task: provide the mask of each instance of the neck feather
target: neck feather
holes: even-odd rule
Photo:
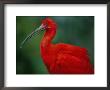
[[[46,30],[46,31],[43,38],[41,42],[41,47],[44,48],[48,47],[51,43],[51,42],[54,37],[56,33],[56,29],[51,29],[53,30],[50,29],[48,30]]]

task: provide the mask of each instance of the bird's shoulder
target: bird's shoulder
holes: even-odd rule
[[[55,46],[58,50],[60,52],[73,52],[78,53],[76,52],[80,53],[78,52],[82,53],[80,52],[85,53],[87,53],[87,49],[85,48],[73,45],[61,43],[57,44]]]
[[[75,58],[76,59],[76,58],[80,60],[83,60],[89,62],[90,60],[89,60],[89,56],[86,48],[82,48],[78,46],[73,46],[73,45],[63,44],[62,42],[61,44],[57,44],[57,46],[56,47],[58,47],[57,49],[59,50],[57,50],[57,56],[58,58],[64,58],[67,59],[67,58],[71,58],[71,59]],[[72,58],[71,58],[72,57]]]

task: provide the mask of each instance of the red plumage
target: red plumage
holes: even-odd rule
[[[49,73],[56,74],[93,74],[94,72],[94,70],[91,63],[90,62],[90,61],[87,50],[84,48],[80,48],[82,47],[66,44],[62,43],[58,44],[52,44],[52,42],[51,42],[54,37],[56,33],[57,26],[55,22],[50,18],[47,18],[42,21],[43,26],[45,26],[45,30],[46,30],[45,34],[42,40],[40,45],[41,55],[46,66],[49,72]]]

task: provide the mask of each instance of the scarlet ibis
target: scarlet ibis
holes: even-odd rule
[[[41,42],[40,47],[41,56],[47,68],[49,73],[52,74],[93,74],[94,72],[94,70],[90,61],[90,59],[86,48],[83,48],[78,46],[67,44],[62,43],[56,44],[52,44],[52,40],[54,37],[56,33],[57,25],[52,19],[48,17],[48,18],[43,19],[42,22],[41,26],[34,31],[29,35],[26,38],[22,43],[21,46],[30,38],[36,33],[39,33],[41,31],[45,31],[45,34]]]

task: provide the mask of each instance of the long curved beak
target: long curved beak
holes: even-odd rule
[[[35,33],[39,34],[40,32],[41,31],[45,29],[43,28],[45,28],[43,24],[41,24],[41,26],[33,31],[31,31],[33,32],[29,34],[23,41],[20,46],[21,49],[22,47],[25,43],[26,42],[30,39],[35,35]]]

